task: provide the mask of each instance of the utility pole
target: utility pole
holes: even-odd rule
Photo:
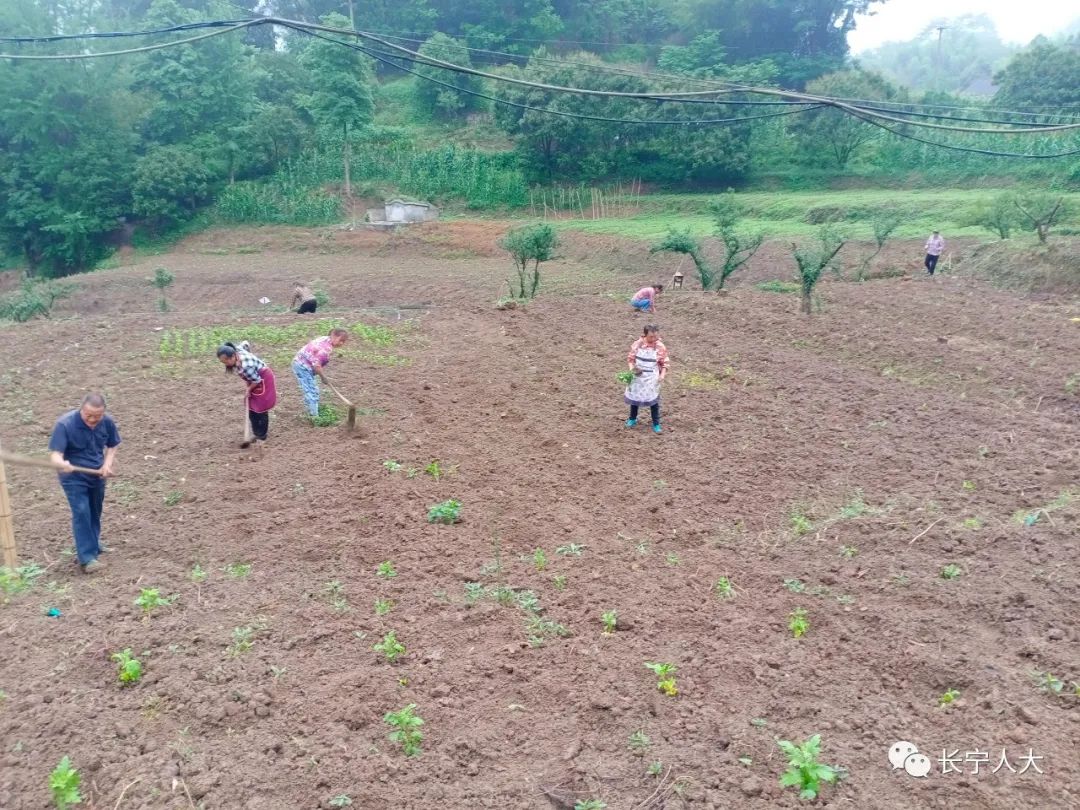
[[[354,13],[354,0],[348,0],[349,16],[350,22],[350,26],[354,31],[356,28]]]
[[[937,44],[936,67],[936,76],[935,89],[940,93],[942,89],[942,71],[943,67],[941,51],[942,39],[943,32],[949,26],[940,25],[936,27],[938,35]],[[350,1],[351,8],[351,0]]]

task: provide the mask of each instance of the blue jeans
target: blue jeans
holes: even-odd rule
[[[78,562],[85,565],[97,559],[100,552],[100,521],[107,483],[103,478],[91,477],[76,473],[61,477],[61,485],[67,497],[72,513],[72,527]]]
[[[320,396],[319,386],[314,372],[306,366],[294,360],[292,368],[300,386],[306,409],[311,417],[318,416]]]
[[[651,311],[651,301],[647,299],[635,299],[631,301],[631,305],[635,310],[646,312]]]

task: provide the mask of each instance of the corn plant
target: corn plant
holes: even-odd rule
[[[79,789],[81,778],[79,771],[71,767],[71,762],[69,756],[64,756],[50,775],[49,786],[54,804],[58,810],[66,810],[69,806],[82,803],[82,799]]]
[[[730,599],[735,598],[736,592],[730,579],[727,576],[719,578],[714,586],[714,591],[719,598],[726,599]]]
[[[233,642],[226,650],[234,657],[237,657],[243,653],[251,650],[254,645],[253,635],[255,629],[249,626],[243,627],[235,627],[232,634]]]
[[[802,608],[797,608],[790,614],[789,629],[792,633],[794,638],[800,638],[805,635],[810,626],[807,611]]]
[[[538,572],[542,572],[547,566],[547,558],[543,549],[539,547],[535,549],[533,556],[533,562],[535,567]]]
[[[432,477],[437,482],[443,474],[443,472],[437,459],[432,461],[424,468],[424,472]]]
[[[657,687],[659,691],[668,696],[675,697],[678,693],[676,681],[674,674],[676,670],[675,665],[670,663],[657,663],[645,662],[645,667],[652,671],[657,677]]]
[[[788,759],[788,769],[780,776],[780,786],[785,787],[799,787],[799,797],[810,801],[818,796],[822,782],[833,785],[840,776],[835,768],[818,762],[821,742],[820,735],[815,734],[804,742],[798,745],[786,740],[778,740],[778,744]]]
[[[940,576],[946,580],[953,580],[961,576],[963,572],[959,565],[953,564],[948,564],[941,569]]]
[[[604,635],[611,635],[615,632],[617,623],[617,614],[615,610],[604,611],[601,617]]]
[[[140,661],[134,657],[131,648],[126,648],[120,652],[112,654],[111,659],[118,664],[118,679],[122,686],[132,685],[138,683],[142,676],[142,666]]]
[[[420,746],[424,736],[419,729],[425,723],[419,716],[415,715],[416,704],[410,704],[396,712],[386,713],[383,721],[394,729],[389,735],[390,740],[401,744],[404,754],[409,757],[416,756],[421,753]]]
[[[386,579],[397,577],[397,573],[391,561],[384,561],[377,566],[376,572],[377,576]]]

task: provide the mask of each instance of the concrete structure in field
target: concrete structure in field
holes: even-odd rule
[[[430,204],[423,202],[394,199],[385,203],[383,209],[368,209],[366,216],[367,224],[378,229],[385,229],[403,225],[437,220],[439,216],[438,208]]]

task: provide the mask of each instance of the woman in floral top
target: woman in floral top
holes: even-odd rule
[[[668,352],[660,339],[658,326],[650,324],[644,327],[643,336],[632,344],[627,358],[630,371],[636,376],[627,387],[624,396],[625,401],[630,407],[630,414],[625,424],[630,429],[636,425],[640,405],[650,407],[653,432],[659,434],[661,430],[659,406],[660,396],[660,384],[664,379],[669,367]]]
[[[316,377],[325,381],[323,369],[329,361],[333,349],[342,345],[347,341],[349,334],[345,328],[335,328],[326,336],[317,338],[309,342],[297,353],[292,364],[293,371],[299,383],[308,414],[313,418],[318,416],[320,396],[319,386]]]
[[[248,404],[249,420],[256,441],[266,441],[269,423],[269,412],[276,404],[276,386],[274,374],[267,364],[250,351],[250,344],[245,341],[237,345],[227,342],[218,348],[217,357],[226,366],[226,373],[236,373],[247,385],[245,396]]]

